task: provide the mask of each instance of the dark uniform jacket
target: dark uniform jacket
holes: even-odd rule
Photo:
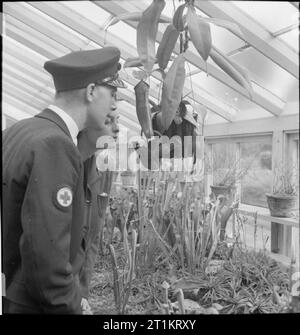
[[[110,171],[97,171],[96,166],[96,157],[93,156],[84,162],[84,167],[86,184],[86,208],[84,224],[84,246],[80,250],[80,257],[82,258],[83,264],[79,273],[79,279],[82,292],[82,296],[88,299],[91,279],[96,259],[98,253],[100,240],[105,222],[105,214],[108,203],[114,172]]]
[[[79,284],[75,279],[82,265],[82,260],[79,256],[79,250],[82,245],[85,202],[83,179],[83,163],[79,152],[72,139],[67,127],[61,118],[49,109],[46,110],[32,118],[20,121],[3,132],[3,196],[2,200],[3,252],[3,271],[6,277],[6,297],[10,300],[20,304],[32,306],[40,313],[81,313],[80,303],[81,299]],[[64,195],[68,198],[59,198]]]

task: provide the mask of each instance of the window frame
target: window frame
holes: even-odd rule
[[[265,132],[267,133],[251,134],[240,135],[232,136],[209,136],[204,138],[206,153],[213,165],[212,156],[213,158],[213,149],[212,145],[218,143],[235,143],[236,159],[239,161],[241,157],[241,143],[257,143],[272,144],[272,156],[273,154],[273,132]],[[246,204],[241,202],[241,181],[236,182],[237,192],[240,197],[240,207],[249,209],[250,208],[256,211],[261,212],[265,212],[268,208]],[[213,185],[213,174],[210,169],[205,178],[205,184],[206,198],[208,199],[209,195],[211,192],[210,185]]]

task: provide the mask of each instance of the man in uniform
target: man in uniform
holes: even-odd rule
[[[105,121],[115,104],[114,87],[126,87],[118,77],[120,51],[114,47],[106,47],[98,50],[78,51],[45,63],[44,67],[53,77],[56,93],[53,104],[35,117],[20,121],[3,132],[3,196],[2,200],[3,226],[3,268],[6,285],[6,296],[4,300],[4,313],[35,313],[82,314],[81,305],[82,296],[77,278],[81,265],[78,259],[80,247],[83,243],[83,226],[85,211],[84,173],[82,157],[77,147],[77,136],[80,131],[86,128],[99,132],[105,128]]]
[[[105,215],[112,183],[116,176],[117,172],[108,170],[102,171],[97,169],[95,153],[97,149],[95,143],[100,136],[109,136],[115,140],[117,140],[119,129],[118,121],[119,117],[118,111],[113,109],[108,115],[105,121],[106,130],[99,132],[87,128],[80,132],[78,136],[78,148],[82,156],[84,163],[84,172],[86,191],[86,212],[84,222],[84,243],[82,244],[78,258],[79,262],[83,264],[79,272],[79,280],[82,296],[82,308],[84,314],[92,314],[88,301],[90,284],[94,266],[99,249],[105,222]],[[105,150],[100,153],[105,153]]]

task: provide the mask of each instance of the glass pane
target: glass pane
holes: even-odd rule
[[[257,84],[264,88],[263,90],[264,94],[268,91],[276,95],[285,102],[287,98],[291,89],[296,86],[299,86],[299,81],[286,71],[259,52],[252,48],[246,50],[231,57],[232,59],[247,70],[252,81],[257,82]],[[276,104],[279,99],[271,95],[269,96]]]
[[[205,125],[210,125],[223,123],[225,124],[229,122],[224,119],[224,118],[220,116],[215,113],[214,113],[210,110],[208,110],[208,113],[206,118]]]
[[[297,19],[297,15],[295,17],[295,13],[297,14],[297,9],[289,4],[288,2],[282,1],[275,2],[273,1],[233,1],[234,4],[242,10],[254,20],[271,32],[275,32],[290,25],[294,21]]]
[[[228,30],[213,24],[210,24],[211,31],[213,43],[214,46],[219,49],[224,53],[228,53],[232,51],[240,48],[244,46],[245,42],[243,41]]]
[[[80,14],[84,16],[98,25],[102,25],[107,22],[107,21],[110,17],[110,14],[98,6],[97,6],[91,2],[87,1],[62,1],[63,4],[68,7]]]
[[[246,174],[241,181],[241,202],[245,204],[257,206],[262,207],[267,207],[266,197],[265,194],[271,191],[272,187],[272,145],[268,143],[241,143],[241,166],[245,168],[249,163],[251,159],[251,165]]]
[[[213,151],[213,181],[214,185],[223,185],[231,182],[232,175],[230,173],[233,169],[235,162],[235,143],[217,143],[212,145]]]
[[[32,12],[32,19],[38,19],[38,23],[44,26],[46,25],[52,28],[50,29],[56,33],[60,33],[64,37],[68,36],[73,42],[73,39],[77,40],[76,44],[77,43],[87,43],[88,41],[83,35],[70,28],[66,25],[60,22],[54,18],[44,13],[44,12],[37,8],[35,8],[33,3],[29,4],[25,2],[22,2],[22,6],[23,5]],[[38,1],[36,4],[38,5]]]
[[[114,25],[109,28],[109,32],[111,33],[125,42],[136,48],[136,29],[133,28],[124,22],[123,21],[119,21],[118,23]],[[108,43],[110,42],[108,41],[107,41]]]
[[[290,172],[291,178],[291,183],[297,192],[296,191],[298,198],[299,201],[299,137],[298,139],[294,139],[289,141],[289,149],[288,164]],[[298,214],[299,216],[299,211]]]
[[[293,49],[297,52],[299,52],[299,31],[298,29],[294,29],[290,31],[278,37],[278,38],[282,40],[286,43]]]
[[[237,117],[237,119],[242,119],[261,118],[270,116],[270,113],[255,103],[246,98],[242,95],[213,77],[202,72],[192,76],[193,84],[193,89],[197,85],[203,89],[208,92],[219,100],[232,107],[232,115]],[[254,115],[252,111],[255,111],[256,115]],[[189,79],[188,81],[187,81],[189,86]]]

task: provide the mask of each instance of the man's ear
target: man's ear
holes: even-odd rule
[[[87,101],[92,102],[94,98],[96,85],[94,83],[90,83],[86,88],[85,97],[87,100]]]

